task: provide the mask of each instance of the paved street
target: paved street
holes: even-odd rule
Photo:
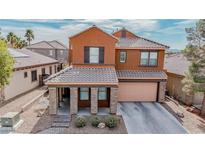
[[[118,114],[122,114],[128,133],[137,133],[142,134],[140,133],[149,134],[182,134],[187,133],[186,131],[174,116],[173,116],[164,108],[158,103],[119,103],[118,108]]]

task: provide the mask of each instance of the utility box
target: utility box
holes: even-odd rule
[[[1,126],[4,127],[14,127],[20,120],[20,113],[16,112],[9,112],[7,113],[1,117]]]

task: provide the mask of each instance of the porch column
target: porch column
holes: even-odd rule
[[[117,113],[117,109],[118,97],[118,88],[116,87],[111,87],[110,90],[111,88],[110,95],[110,113],[112,114],[116,114]]]
[[[158,103],[159,102],[163,103],[165,100],[165,94],[166,86],[166,82],[160,82],[159,85],[158,99]]]
[[[76,87],[71,87],[70,90],[70,114],[73,115],[73,114],[77,114],[78,110],[78,88]]]
[[[62,101],[62,88],[59,88],[59,101]]]
[[[57,99],[57,88],[53,87],[49,87],[49,114],[53,115],[57,114],[57,108],[58,104]]]
[[[91,87],[91,114],[97,114],[98,110],[98,88],[94,87]]]

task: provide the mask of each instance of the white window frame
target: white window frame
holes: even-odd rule
[[[156,51],[142,51],[140,57],[140,66],[146,66],[144,67],[149,66],[147,67],[152,66],[153,67],[158,65],[158,52]],[[147,53],[147,60],[146,58],[147,62],[146,64],[142,64],[142,57],[143,53]],[[149,62],[153,59],[157,60],[156,61],[156,63],[155,64],[151,64],[151,62]],[[152,54],[156,54],[156,57],[154,58],[152,58]]]
[[[63,55],[63,50],[60,50],[60,55]]]
[[[52,56],[53,56],[53,50],[49,50],[49,55]]]
[[[120,50],[120,63],[125,63],[127,58],[127,54],[126,51],[122,50],[121,52]]]
[[[99,64],[99,53],[100,55],[99,47],[90,47],[89,50],[89,62],[92,64]]]

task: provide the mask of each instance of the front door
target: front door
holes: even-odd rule
[[[86,107],[91,107],[91,96],[90,98],[91,89],[87,87],[81,87],[83,88],[79,88],[78,91],[78,106],[79,108]]]

